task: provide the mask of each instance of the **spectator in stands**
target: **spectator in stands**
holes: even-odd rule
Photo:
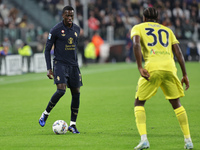
[[[183,30],[184,34],[183,32],[184,39],[188,39],[188,40],[192,39],[192,38],[194,31],[194,23],[193,25],[189,19],[187,19],[185,20],[184,21],[182,26]]]
[[[197,19],[199,15],[199,8],[197,0],[191,0],[191,2],[189,6],[190,12],[191,14],[193,10],[194,14],[194,15]]]
[[[181,9],[179,0],[176,0],[175,3],[175,8],[174,6],[172,13],[173,11],[173,16],[176,17],[177,17],[183,18],[183,10]]]
[[[161,22],[165,22],[165,20],[170,19],[171,21],[172,17],[172,13],[170,7],[171,7],[170,2],[171,1],[166,1],[165,3],[165,7],[163,7],[163,10],[162,10],[160,18]]]
[[[84,53],[86,42],[87,37],[84,36],[84,31],[82,28],[80,31],[80,35],[79,36],[77,48],[78,48],[78,52],[81,54],[82,60],[83,65],[86,65],[86,59]]]
[[[197,22],[197,20],[198,16],[197,18],[195,9],[192,9],[190,13],[190,24],[191,22],[194,26]],[[193,8],[195,8],[194,6]]]
[[[53,16],[54,15],[55,16],[57,12],[56,10],[56,6],[59,2],[61,0],[48,0],[49,4],[49,9]]]
[[[170,18],[167,17],[162,23],[163,25],[169,28],[175,33],[175,27],[171,21]]]
[[[84,52],[84,53],[86,60],[86,66],[87,64],[88,63],[94,63],[96,58],[95,47],[94,43],[91,41],[92,40],[88,38],[86,41],[86,46]]]
[[[183,39],[184,35],[183,34],[183,29],[182,31],[183,27],[182,29],[181,19],[180,18],[176,18],[175,21],[175,36],[180,39]]]
[[[187,2],[185,1],[183,1],[182,6],[184,19],[190,19],[190,12],[187,6]]]
[[[16,21],[18,17],[19,10],[15,8],[11,8],[9,13],[9,17],[8,15],[10,21],[8,22],[14,22],[16,25],[17,22]]]
[[[1,53],[4,53],[6,55],[10,53],[12,48],[11,42],[10,41],[8,37],[4,37],[4,39],[2,43],[3,47],[4,51],[3,49],[4,52]]]
[[[161,1],[163,0],[157,0],[155,4],[151,3],[151,1],[149,0],[148,7],[156,7],[156,8],[160,10],[158,11],[162,10],[161,11],[163,10],[165,6],[163,2]],[[158,13],[160,13],[159,11]]]
[[[5,44],[3,44],[3,49],[4,50],[0,51],[0,55],[3,56],[10,55],[11,53],[9,51],[9,45]]]
[[[108,16],[105,15],[105,10],[101,10],[100,15],[100,36],[104,39],[106,39],[107,34],[106,36],[108,23],[109,21]]]
[[[114,34],[116,39],[120,40],[124,39],[124,38],[126,34],[125,26],[123,22],[121,17],[118,15],[117,15],[115,19],[115,23],[114,30],[115,31]]]
[[[1,4],[0,7],[0,13],[2,17],[4,24],[6,27],[9,23],[9,16],[8,18],[9,14],[9,11],[10,13],[9,9],[8,9],[6,4]]]
[[[126,47],[125,46],[126,50],[126,60],[124,61],[128,62],[128,63],[133,61],[133,43],[130,37],[130,33],[131,31],[130,28],[126,36],[126,45],[125,43]]]
[[[0,53],[3,49],[3,44],[1,44],[0,47]]]
[[[96,0],[95,2],[95,6],[97,6],[99,10],[99,11],[104,10],[105,6],[106,6],[104,1],[106,0],[102,1],[103,0]]]
[[[0,17],[0,28],[3,28],[4,27],[4,23],[3,18]]]
[[[18,48],[18,52],[22,57],[22,66],[24,66],[25,58],[27,60],[28,70],[28,72],[32,72],[30,71],[30,67],[32,52],[32,48],[25,42],[21,44],[23,45],[22,46]]]
[[[95,12],[91,10],[89,14],[91,14],[88,16],[90,16],[88,20],[88,24],[90,32],[90,38],[94,33],[94,32],[99,30],[100,23],[98,19],[96,17],[95,19],[94,13]]]
[[[77,17],[79,24],[79,25],[82,29],[83,27],[83,22],[84,24],[83,17],[83,6],[80,2],[80,0],[76,0],[76,4],[75,2],[76,6]]]
[[[43,34],[38,35],[37,39],[38,43],[37,46],[37,52],[39,53],[43,52],[46,44],[46,40],[48,36],[49,33],[48,32],[44,32]]]
[[[3,51],[3,45],[1,43],[0,48],[0,74],[1,76],[1,71],[2,63],[2,59],[3,59],[1,55],[1,51]]]
[[[187,52],[186,50],[185,60],[188,61],[200,61],[200,56],[197,46],[196,42],[192,41],[193,42],[189,42],[187,46]]]
[[[60,21],[62,18],[62,9],[64,5],[64,0],[60,0],[56,5],[56,9],[57,13],[55,17],[57,21]]]
[[[95,46],[96,59],[96,63],[98,63],[100,58],[100,47],[104,42],[104,41],[100,36],[98,32],[96,31],[92,38],[92,42]]]
[[[26,28],[27,26],[27,20],[28,22],[27,18],[28,19],[27,15],[23,15],[23,16],[20,22],[19,23],[18,27],[21,28]]]

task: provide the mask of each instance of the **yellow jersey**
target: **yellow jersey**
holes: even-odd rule
[[[160,70],[171,71],[173,72],[177,70],[175,64],[174,58],[172,50],[172,45],[175,44],[179,43],[171,29],[160,24],[155,22],[145,22],[134,26],[131,31],[131,39],[133,39],[133,36],[137,35],[140,36],[141,49],[145,64],[144,68],[150,72],[156,70]]]

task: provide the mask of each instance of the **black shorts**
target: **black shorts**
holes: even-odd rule
[[[53,65],[54,79],[54,83],[57,84],[64,83],[66,84],[68,88],[77,88],[81,86],[82,86],[82,79],[80,71],[78,66],[68,66],[61,62],[55,61],[54,60]]]

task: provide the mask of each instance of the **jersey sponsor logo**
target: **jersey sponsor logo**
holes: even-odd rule
[[[155,54],[153,55],[157,54],[170,55],[170,53],[166,51],[156,51],[152,49],[151,48],[150,55]]]
[[[161,54],[166,55],[170,55],[170,53],[166,51],[156,51],[155,54]]]
[[[48,38],[50,40],[52,35],[53,34],[49,33]]]
[[[65,45],[65,50],[75,50],[75,45]]]
[[[152,49],[150,52],[150,54],[155,54],[155,51]]]

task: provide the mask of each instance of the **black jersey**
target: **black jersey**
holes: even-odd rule
[[[72,66],[78,66],[77,53],[77,49],[78,39],[80,32],[80,27],[73,23],[72,27],[70,28],[64,25],[63,21],[53,27],[50,31],[47,41],[45,51],[45,57],[47,66],[47,70],[52,69],[51,64],[51,56],[50,52],[52,48],[53,44],[54,46],[54,60],[56,60],[62,62],[67,65]]]

